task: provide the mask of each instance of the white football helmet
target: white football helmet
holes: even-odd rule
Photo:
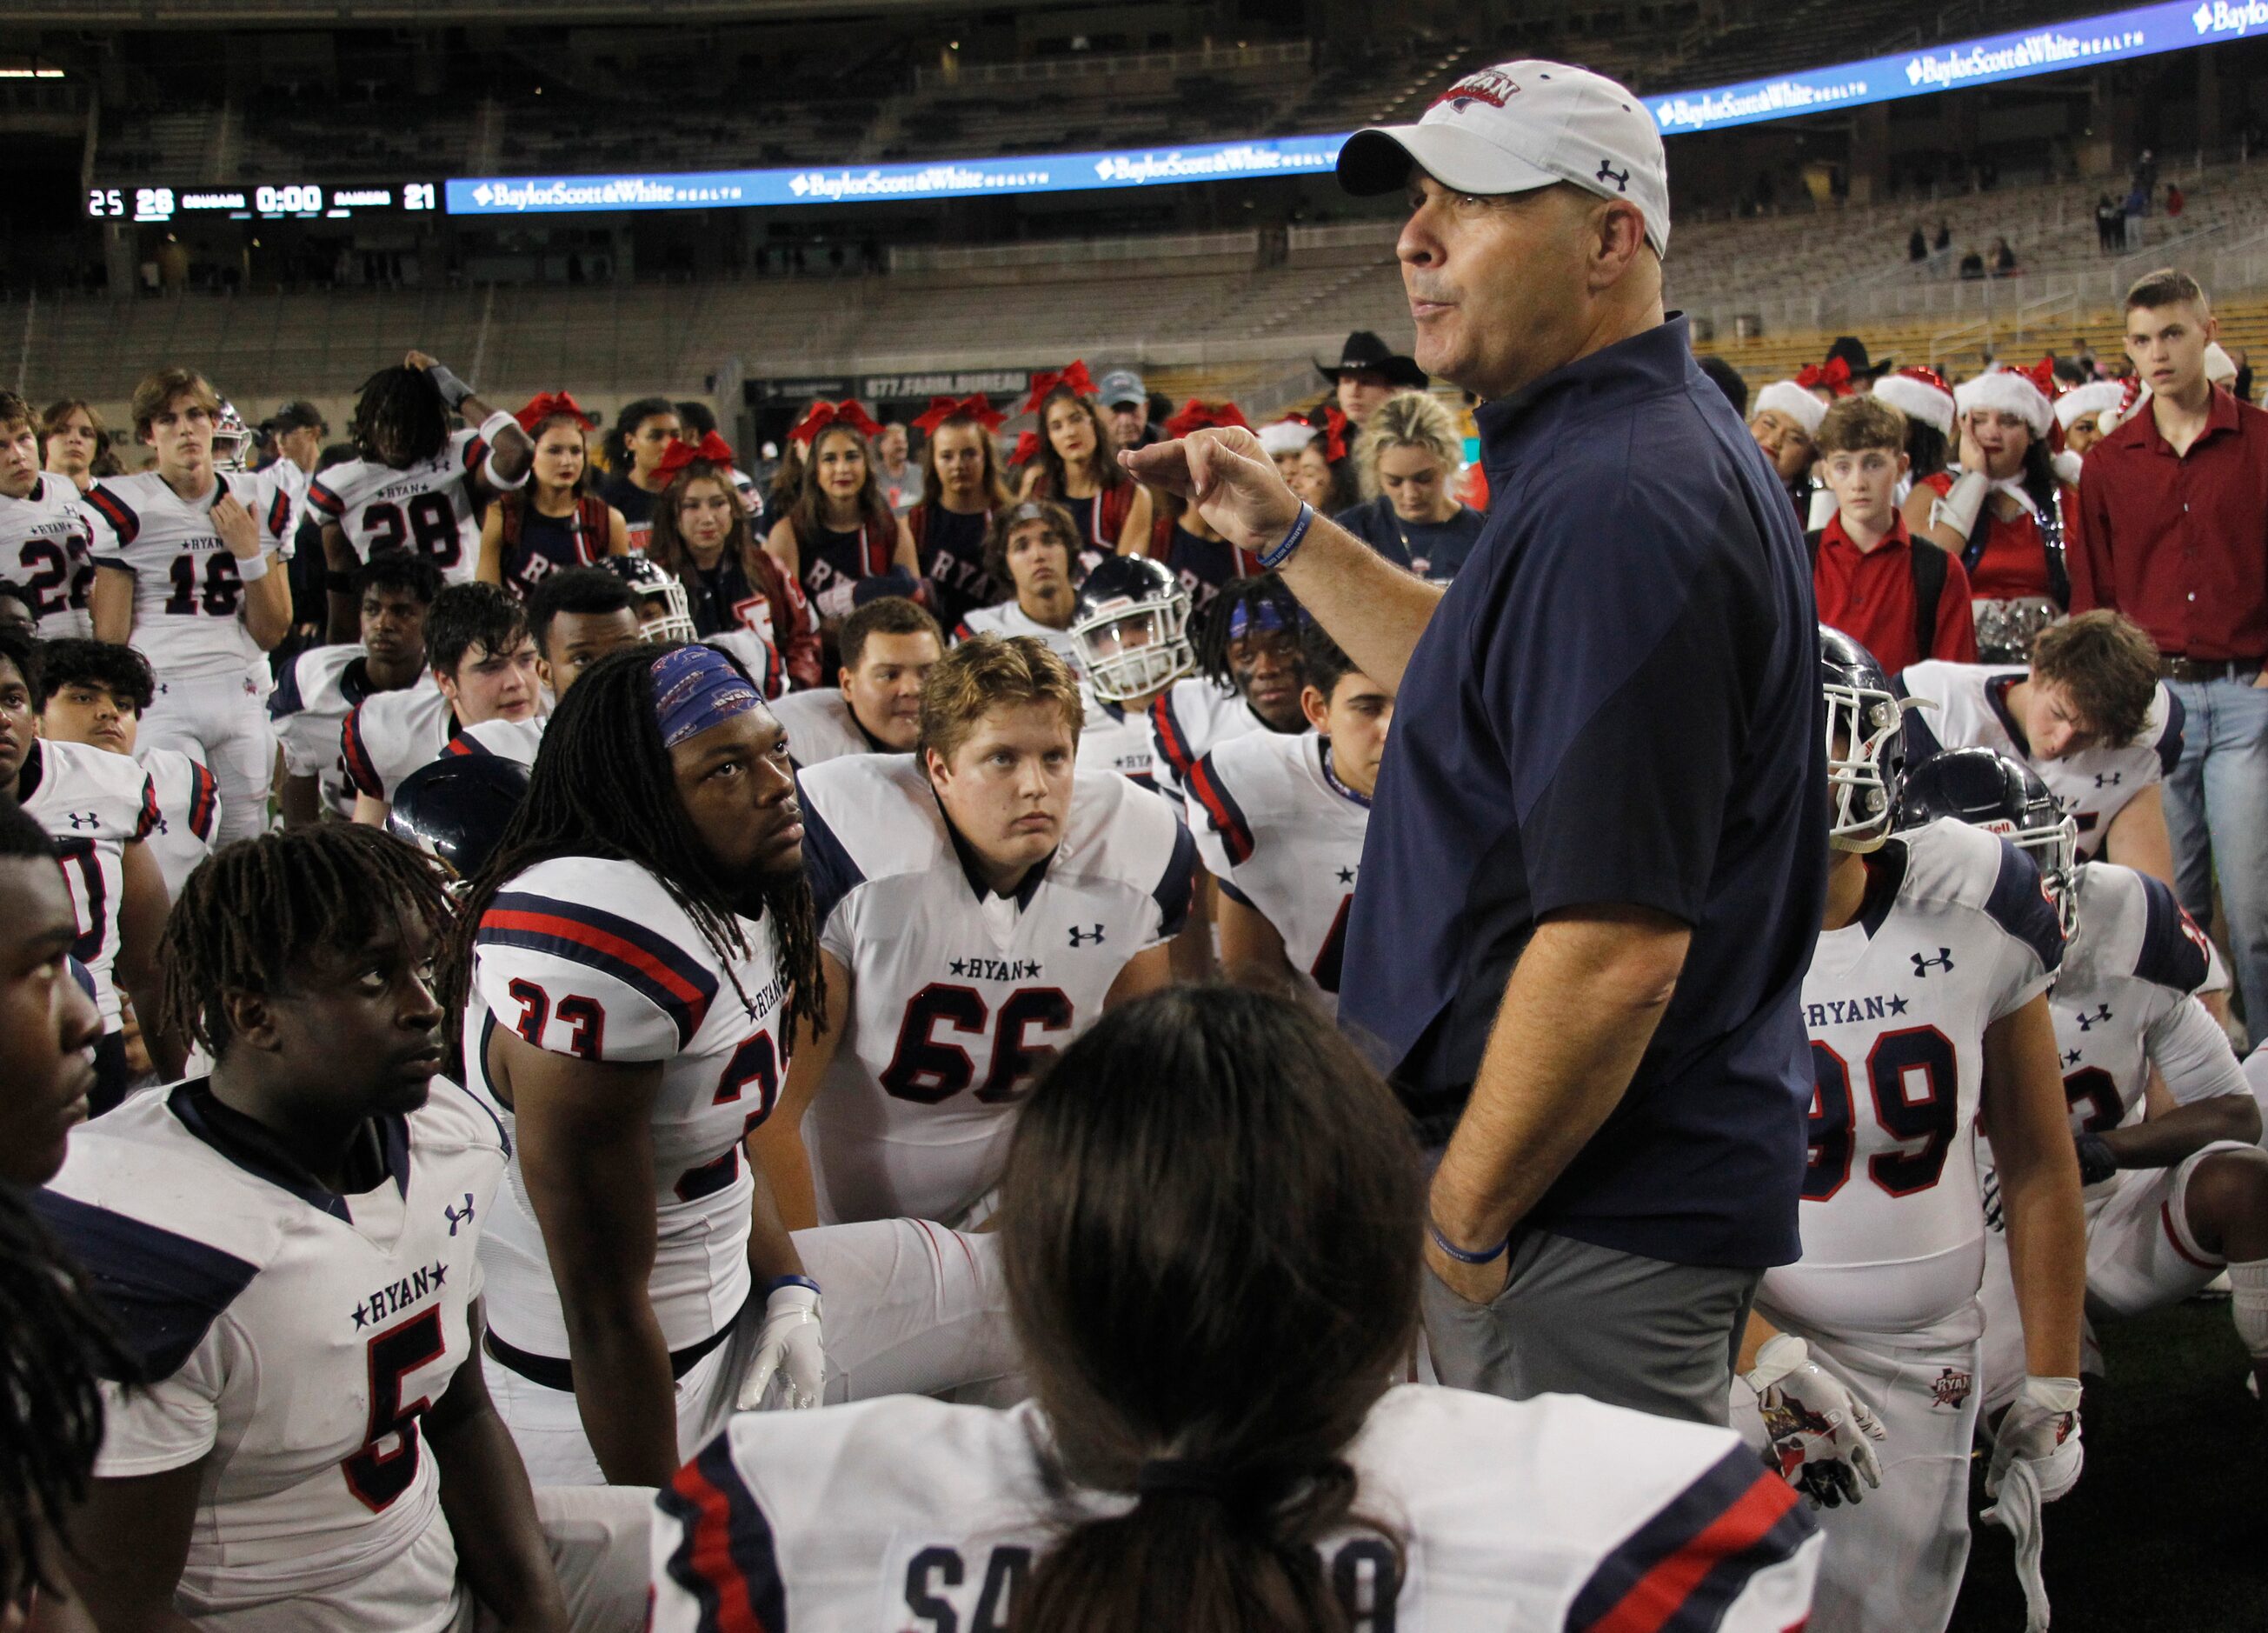
[[[1878,849],[1890,835],[1896,793],[1904,766],[1903,707],[1879,664],[1859,641],[1823,624],[1818,628],[1824,729],[1830,802],[1830,844],[1835,849],[1862,853]]]
[[[603,557],[598,564],[623,580],[635,597],[643,631],[648,640],[656,644],[684,644],[700,639],[687,590],[677,577],[640,554]]]
[[[1101,699],[1122,704],[1149,697],[1196,668],[1195,652],[1186,632],[1191,602],[1177,577],[1162,564],[1145,556],[1109,556],[1095,565],[1082,583],[1077,616],[1071,632],[1094,691]]]
[[[246,469],[245,461],[254,441],[254,432],[232,403],[223,398],[215,422],[211,445],[211,462],[217,471],[240,471]]]

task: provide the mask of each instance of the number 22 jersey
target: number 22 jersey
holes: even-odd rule
[[[68,478],[43,473],[24,499],[0,496],[0,575],[12,579],[26,595],[40,639],[87,636],[91,631],[86,602],[94,572],[91,558],[92,528],[77,490]]]
[[[289,559],[291,543],[282,533],[291,513],[288,495],[268,491],[254,475],[234,471],[219,474],[212,489],[199,501],[185,501],[155,471],[102,479],[89,491],[85,503],[94,521],[93,554],[98,570],[128,572],[135,580],[131,644],[145,654],[160,683],[196,679],[235,678],[257,665],[265,682],[265,654],[242,620],[244,587],[235,557],[217,534],[210,514],[225,487],[256,520],[262,550]]]
[[[1975,1156],[1985,1029],[2047,989],[2062,955],[2061,934],[2032,861],[2001,839],[1947,818],[1899,834],[1867,859],[1867,887],[1857,920],[1820,935],[1801,994],[1815,1077],[1800,1222],[1802,1252],[1798,1263],[1767,1271],[1757,1297],[1761,1307],[1806,1326],[1834,1332],[1913,1333],[1957,1316],[1975,1297],[1982,1279],[1984,1228]]]

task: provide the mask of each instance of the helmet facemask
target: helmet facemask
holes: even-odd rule
[[[254,432],[232,404],[224,400],[215,418],[211,440],[210,458],[212,468],[218,472],[241,471],[246,469],[245,461],[254,441]]]
[[[1864,853],[1877,850],[1891,834],[1896,781],[1903,760],[1903,709],[1899,699],[1886,691],[1829,682],[1822,684],[1824,737],[1828,764],[1830,812],[1830,841],[1832,849]]]
[[[603,557],[601,565],[624,580],[631,591],[645,639],[655,645],[692,644],[700,639],[685,586],[677,577],[645,558],[633,555]]]
[[[1114,703],[1130,703],[1152,695],[1197,667],[1194,650],[1185,631],[1190,609],[1185,595],[1163,602],[1139,601],[1120,596],[1087,608],[1071,632],[1096,696]]]
[[[2057,809],[2051,818],[2044,809],[2028,812],[2029,820],[2022,827],[2005,821],[1987,821],[1977,825],[2004,838],[2034,861],[2040,874],[2043,891],[2057,913],[2062,935],[2067,942],[2075,934],[2079,918],[2077,826],[2074,816]]]

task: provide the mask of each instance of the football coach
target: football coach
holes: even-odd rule
[[[1684,320],[1663,312],[1661,261],[1670,229],[1664,147],[1646,104],[1613,81],[1555,63],[1521,60],[1468,75],[1412,125],[1359,131],[1338,156],[1339,179],[1357,195],[1405,190],[1410,213],[1396,246],[1424,369],[1487,399],[1476,413],[1491,499],[1484,533],[1446,590],[1398,570],[1297,499],[1249,432],[1211,431],[1121,456],[1138,477],[1193,496],[1207,520],[1275,568],[1359,668],[1399,694],[1352,909],[1339,994],[1341,1023],[1381,1060],[1435,1150],[1424,1294],[1428,1338],[1441,1381],[1517,1398],[1562,1390],[1679,1418],[1725,1422],[1734,1351],[1762,1270],[1794,1259],[1812,1076],[1797,997],[1823,908],[1826,778],[1810,572],[1785,494],[1719,388],[1695,365]]]

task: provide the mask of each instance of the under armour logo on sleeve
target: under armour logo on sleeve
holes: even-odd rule
[[[453,1238],[458,1233],[459,1225],[470,1223],[475,1216],[474,1194],[467,1192],[463,1196],[463,1205],[461,1210],[453,1206],[445,1206],[444,1214],[449,1226],[449,1235]]]
[[[68,812],[64,815],[69,824],[74,831],[90,830],[99,828],[100,824],[99,812]]]

